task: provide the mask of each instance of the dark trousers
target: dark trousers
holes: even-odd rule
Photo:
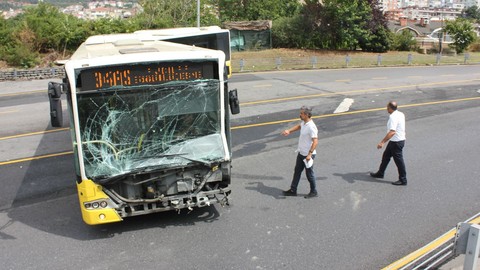
[[[379,168],[378,173],[383,176],[392,156],[397,167],[399,176],[399,181],[407,183],[406,169],[403,157],[403,149],[406,141],[400,141],[396,142],[390,141],[387,145],[382,157],[382,161]]]
[[[296,163],[294,171],[294,173],[291,185],[291,190],[296,191],[297,191],[297,187],[299,183],[303,170],[305,170],[307,179],[309,181],[310,187],[310,192],[317,192],[316,189],[315,175],[314,171],[313,166],[307,169],[303,160],[307,157],[299,154],[297,154]],[[315,159],[315,155],[312,155],[311,159]]]

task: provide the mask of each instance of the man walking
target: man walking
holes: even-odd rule
[[[405,144],[406,137],[405,128],[405,117],[403,113],[397,110],[397,102],[392,101],[387,104],[387,110],[390,115],[387,125],[387,134],[377,146],[377,150],[382,148],[387,141],[388,143],[385,150],[383,153],[382,160],[379,168],[376,173],[370,173],[370,176],[377,178],[383,178],[385,171],[390,160],[393,156],[393,158],[398,170],[399,177],[398,181],[391,183],[394,185],[407,185],[406,169],[403,157],[403,148]]]
[[[286,196],[297,196],[297,187],[303,170],[306,170],[306,175],[310,185],[310,191],[304,198],[311,198],[319,196],[316,189],[316,182],[314,170],[312,164],[316,154],[316,147],[318,143],[318,130],[315,124],[311,118],[312,116],[312,111],[311,107],[303,106],[300,109],[300,115],[301,123],[289,129],[283,131],[281,135],[287,136],[296,131],[300,130],[300,134],[298,143],[296,163],[290,189],[282,192]]]

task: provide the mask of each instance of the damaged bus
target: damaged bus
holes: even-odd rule
[[[231,156],[230,114],[239,113],[239,103],[236,90],[228,90],[228,70],[225,64],[225,53],[220,50],[216,50],[163,41],[145,35],[131,34],[92,36],[85,41],[65,64],[65,77],[62,83],[49,82],[48,92],[50,101],[52,126],[60,127],[63,121],[62,114],[61,95],[66,94],[73,147],[78,195],[83,220],[90,225],[122,221],[126,217],[166,211],[208,206],[215,203],[227,205],[230,192]]]

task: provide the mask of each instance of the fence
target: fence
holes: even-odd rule
[[[333,55],[326,55],[303,57],[281,57],[259,58],[253,58],[249,59],[245,58],[232,60],[232,66],[233,72],[245,72],[260,71],[279,70],[302,69],[348,68],[351,67],[376,67],[381,66],[436,65],[454,65],[475,64],[480,63],[480,53],[464,53],[466,54],[449,55],[433,54],[435,55],[412,54],[401,54],[397,55],[385,54],[355,55],[357,54]]]
[[[455,65],[476,64],[480,64],[480,53],[469,53],[454,55],[442,55],[438,54],[428,55],[407,53],[409,54],[347,54],[343,55],[337,54],[316,55],[305,57],[268,57],[264,58],[258,57],[235,59],[232,60],[232,71],[237,73],[243,72],[281,70],[304,69],[350,68],[361,67],[400,66],[439,65]],[[61,66],[57,68],[48,68],[24,70],[18,70],[0,71],[0,81],[11,80],[28,80],[58,78],[64,78],[64,70]]]

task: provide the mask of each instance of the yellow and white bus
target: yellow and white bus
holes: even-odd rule
[[[61,95],[66,93],[74,153],[78,193],[83,220],[89,225],[122,221],[126,217],[165,211],[208,206],[215,203],[227,204],[230,192],[231,160],[230,114],[239,113],[239,104],[236,90],[228,90],[224,51],[163,41],[148,34],[133,33],[95,36],[88,38],[64,65],[66,76],[62,83],[49,83],[49,92],[52,126],[62,126]]]
[[[168,41],[183,44],[224,51],[228,77],[232,76],[231,60],[230,31],[226,29],[222,29],[217,26],[207,26],[198,28],[194,27],[173,28],[167,29],[141,30],[134,32],[134,34],[145,37],[149,36],[154,39]]]

